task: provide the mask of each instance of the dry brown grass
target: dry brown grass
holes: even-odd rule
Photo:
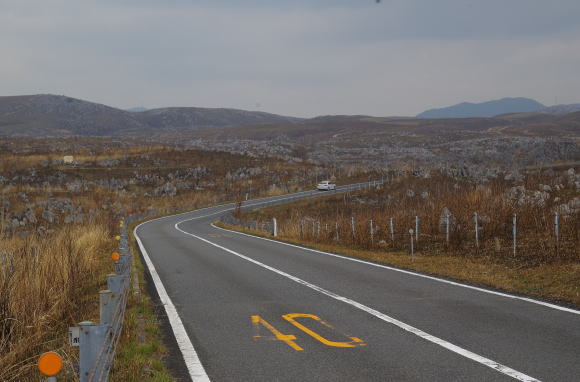
[[[29,234],[25,237],[14,237],[0,240],[0,335],[0,381],[38,380],[38,373],[36,369],[36,360],[41,353],[48,350],[62,350],[68,370],[64,371],[65,376],[71,374],[73,356],[65,344],[66,338],[63,334],[68,326],[90,318],[97,318],[98,291],[105,283],[105,276],[110,267],[109,255],[114,247],[113,232],[103,222],[74,227],[63,227],[47,238]]]
[[[580,217],[577,213],[560,216],[558,242],[555,236],[554,211],[557,206],[577,196],[573,183],[552,192],[551,197],[542,204],[520,203],[507,196],[513,183],[497,180],[478,186],[465,180],[460,181],[440,175],[427,179],[404,176],[393,179],[383,187],[274,206],[243,214],[240,219],[247,221],[268,222],[276,216],[280,238],[285,240],[371,260],[519,293],[580,305]],[[535,173],[527,176],[523,183],[526,189],[535,192],[541,183],[547,185],[564,182],[558,174],[550,176]],[[413,234],[416,262],[410,258],[410,229],[415,229],[415,216],[420,216],[420,235],[418,244]],[[445,206],[452,214],[448,244],[441,218]],[[512,215],[518,215],[518,224],[516,255],[513,254]],[[475,239],[474,212],[479,214],[479,246]],[[390,218],[394,220],[394,236],[390,232]],[[351,217],[355,217],[355,232],[352,231]],[[373,235],[370,231],[371,219],[373,223]],[[425,198],[419,195],[428,192]]]
[[[580,262],[578,247],[580,236],[580,216],[573,214],[559,216],[559,239],[556,243],[553,211],[557,204],[569,200],[574,194],[567,188],[552,194],[562,200],[557,203],[550,199],[542,205],[519,204],[506,196],[512,184],[502,181],[493,181],[482,187],[465,181],[460,182],[441,176],[429,179],[406,177],[397,178],[381,188],[331,196],[321,199],[300,201],[285,205],[272,207],[246,214],[245,220],[270,221],[275,216],[278,220],[280,233],[291,238],[341,246],[354,249],[409,251],[410,243],[409,229],[415,229],[415,216],[420,217],[420,235],[418,244],[415,239],[414,247],[426,255],[492,258],[516,268],[563,261]],[[533,175],[524,184],[528,190],[538,190],[538,184],[550,184],[551,180]],[[445,207],[451,212],[449,244],[446,239],[445,225],[441,223],[442,212]],[[513,248],[512,222],[514,214],[517,214],[517,251],[514,257]],[[479,244],[476,246],[474,216],[478,212]],[[390,231],[390,218],[394,221],[394,241]],[[352,232],[351,217],[355,217],[355,233]],[[406,190],[413,190],[414,195],[410,197]],[[370,231],[371,219],[373,223],[373,235]],[[428,192],[428,196],[420,197],[422,192]]]

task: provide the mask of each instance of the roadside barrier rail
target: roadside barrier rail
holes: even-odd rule
[[[126,224],[135,218],[129,218],[120,223],[120,230],[118,252],[113,253],[112,258],[114,265],[115,272],[107,276],[107,289],[99,292],[100,319],[99,323],[88,321],[80,322],[77,327],[71,327],[69,331],[70,345],[79,347],[79,381],[86,382],[107,381],[114,357],[116,346],[120,338],[130,286],[131,266],[131,254],[129,250],[129,244],[128,233]]]

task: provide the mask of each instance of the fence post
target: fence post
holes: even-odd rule
[[[516,256],[517,240],[517,214],[514,213],[513,218],[513,254],[514,258]]]
[[[559,246],[559,217],[558,213],[556,213],[554,219],[555,231],[556,245],[557,250]]]
[[[85,321],[80,323],[79,322],[80,332],[79,366],[79,372],[80,382],[87,382],[92,369],[97,366],[96,363],[100,351],[104,343],[106,335],[108,331],[108,325],[99,324],[89,321]]]
[[[392,216],[390,219],[390,228],[391,240],[394,246],[394,224]]]
[[[449,241],[450,227],[450,214],[446,214],[446,241],[447,245],[449,245]]]
[[[415,231],[416,241],[418,245],[419,237],[419,218],[417,215],[415,218]]]
[[[409,230],[410,238],[410,247],[412,259],[414,260],[414,251],[413,234],[413,229],[411,229]]]
[[[279,236],[278,235],[277,219],[273,218],[273,236],[275,237]]]
[[[475,233],[476,247],[479,248],[479,234],[478,219],[478,215],[476,211],[474,214],[475,229]]]

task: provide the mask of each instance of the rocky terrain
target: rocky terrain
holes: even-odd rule
[[[137,212],[162,209],[166,207],[190,207],[200,201],[213,202],[218,197],[228,201],[289,192],[305,188],[312,188],[317,179],[331,176],[332,168],[299,161],[293,161],[236,154],[219,151],[204,151],[194,148],[179,148],[135,141],[114,141],[96,138],[42,139],[19,138],[1,141],[0,147],[0,238],[26,232],[35,232],[41,235],[50,234],[54,228],[64,225],[79,225],[93,222],[105,216],[115,218]]]
[[[242,126],[234,128],[214,128],[176,135],[159,135],[154,139],[188,145],[208,150],[221,150],[257,156],[266,155],[275,155],[286,159],[303,160],[334,165],[361,164],[377,169],[415,168],[419,167],[434,168],[470,174],[494,174],[507,169],[548,166],[560,163],[576,163],[580,161],[580,112],[562,116],[552,115],[531,116],[526,114],[512,114],[499,118],[432,120],[389,118],[377,118],[349,116],[321,117],[291,125]]]

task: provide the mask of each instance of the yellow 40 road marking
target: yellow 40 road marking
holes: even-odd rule
[[[269,330],[274,334],[276,339],[284,342],[297,351],[301,351],[304,349],[293,342],[297,338],[293,335],[285,335],[280,332],[267,322],[258,315],[255,315],[250,318],[252,318],[252,322],[256,328],[256,334],[254,337],[255,339],[263,337],[259,335],[259,324],[261,324]]]
[[[286,320],[291,323],[298,328],[311,336],[327,346],[347,348],[354,347],[365,346],[364,342],[360,339],[356,337],[348,337],[353,341],[347,342],[337,342],[328,340],[310,329],[294,320],[294,318],[310,318],[317,321],[328,328],[333,329],[333,327],[322,320],[318,317],[314,315],[310,314],[304,314],[292,313],[281,316]]]
[[[355,337],[347,337],[352,341],[344,342],[330,341],[304,325],[296,321],[295,318],[308,318],[316,321],[329,329],[334,329],[333,327],[315,315],[298,313],[289,313],[281,316],[287,321],[296,327],[325,345],[332,347],[347,348],[359,347],[367,345],[359,338]],[[255,315],[250,317],[256,329],[255,339],[263,337],[259,333],[259,325],[261,324],[274,334],[276,340],[280,340],[284,342],[295,350],[300,351],[305,350],[295,343],[296,336],[292,335],[283,334],[258,315]]]

